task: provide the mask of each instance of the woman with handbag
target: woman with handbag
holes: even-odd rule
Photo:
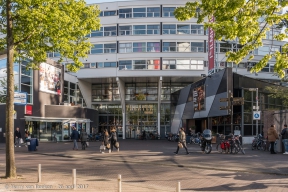
[[[111,147],[109,142],[110,138],[109,135],[108,130],[105,130],[104,135],[104,141],[103,139],[104,143],[104,146],[109,150],[109,154],[111,151],[110,147]]]
[[[179,140],[176,152],[174,152],[177,156],[179,149],[179,148],[183,148],[184,147],[186,151],[187,156],[189,154],[186,144],[186,135],[184,131],[184,128],[183,127],[180,129]]]

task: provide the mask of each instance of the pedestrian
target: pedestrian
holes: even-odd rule
[[[174,152],[177,156],[179,149],[179,145],[183,144],[181,145],[185,148],[187,156],[189,154],[186,144],[186,135],[184,131],[184,130],[183,126],[180,130],[179,135],[179,140],[176,152]]]
[[[142,136],[142,140],[146,140],[146,131],[144,129]]]
[[[27,147],[27,141],[30,135],[30,133],[26,128],[25,131],[25,147]]]
[[[288,154],[288,131],[287,124],[285,124],[283,130],[281,132],[282,137],[282,141],[284,145],[285,151],[286,152],[282,154]]]
[[[73,150],[78,150],[78,146],[77,141],[79,138],[79,133],[74,126],[73,129],[71,136],[71,140],[72,139],[74,143]]]
[[[113,145],[117,150],[119,153],[119,143],[117,141],[117,135],[116,128],[114,127],[112,127],[111,131],[110,129],[111,135],[110,139],[111,143],[111,153],[113,150]]]
[[[275,125],[271,125],[271,126],[268,130],[268,140],[270,143],[270,153],[272,154],[276,154],[274,150],[274,145],[276,140],[280,138],[279,137],[275,128]]]
[[[15,141],[15,146],[16,148],[18,144],[18,147],[22,147],[20,146],[21,142],[20,144],[21,140],[21,137],[22,139],[20,129],[17,127],[14,133]]]
[[[104,136],[103,140],[104,138],[103,142],[104,140],[104,146],[109,150],[109,154],[111,151],[110,146],[111,148],[109,141],[110,139],[108,130],[105,130]]]
[[[190,129],[189,127],[188,136],[192,136],[193,132],[191,127]]]
[[[82,150],[85,150],[86,146],[86,144],[88,136],[87,131],[86,133],[85,129],[82,129],[80,136],[81,146],[82,144]]]

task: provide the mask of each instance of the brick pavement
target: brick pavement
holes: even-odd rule
[[[181,181],[181,185],[182,191],[288,191],[287,185],[288,181],[287,175],[280,175],[286,173],[288,156],[279,154],[275,155],[271,155],[267,152],[246,150],[246,155],[239,154],[235,155],[225,154],[220,154],[215,151],[215,146],[213,146],[213,153],[208,155],[200,153],[200,148],[195,146],[188,145],[190,153],[189,155],[184,155],[184,149],[178,156],[172,155],[176,147],[176,142],[160,141],[152,141],[124,140],[120,142],[120,152],[100,154],[99,151],[100,142],[90,142],[90,147],[86,150],[72,151],[72,142],[62,143],[41,143],[36,152],[28,152],[25,147],[15,149],[16,156],[17,172],[24,179],[16,180],[0,180],[0,191],[17,190],[12,187],[19,187],[23,184],[26,188],[18,191],[32,191],[26,187],[36,187],[37,175],[37,164],[42,164],[43,176],[41,184],[50,185],[53,187],[52,191],[63,191],[60,185],[65,186],[67,192],[72,190],[68,189],[72,182],[71,172],[73,168],[77,168],[77,182],[80,187],[89,187],[85,189],[77,189],[80,191],[116,191],[117,187],[116,183],[117,175],[121,174],[123,178],[123,191],[175,191],[176,187],[177,181]],[[5,156],[4,145],[0,143],[0,175],[4,176],[5,168]],[[39,189],[32,189],[35,191],[44,191]],[[7,184],[8,189],[4,188]]]

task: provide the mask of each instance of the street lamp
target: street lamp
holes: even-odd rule
[[[242,89],[250,91],[250,92],[255,91],[256,91],[256,111],[260,110],[259,109],[258,102],[258,88],[242,88]],[[258,134],[258,119],[256,119],[256,137]]]

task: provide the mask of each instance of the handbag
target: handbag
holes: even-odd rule
[[[89,142],[86,142],[86,146],[89,147]]]
[[[183,148],[183,146],[181,142],[179,142],[178,145],[179,148]]]
[[[115,145],[115,147],[119,148],[119,142],[116,142]]]
[[[109,142],[106,146],[109,150],[110,147],[110,144]]]
[[[101,145],[100,148],[100,150],[105,150],[105,146],[103,145]]]
[[[23,139],[21,137],[20,142],[20,144],[23,144]]]

